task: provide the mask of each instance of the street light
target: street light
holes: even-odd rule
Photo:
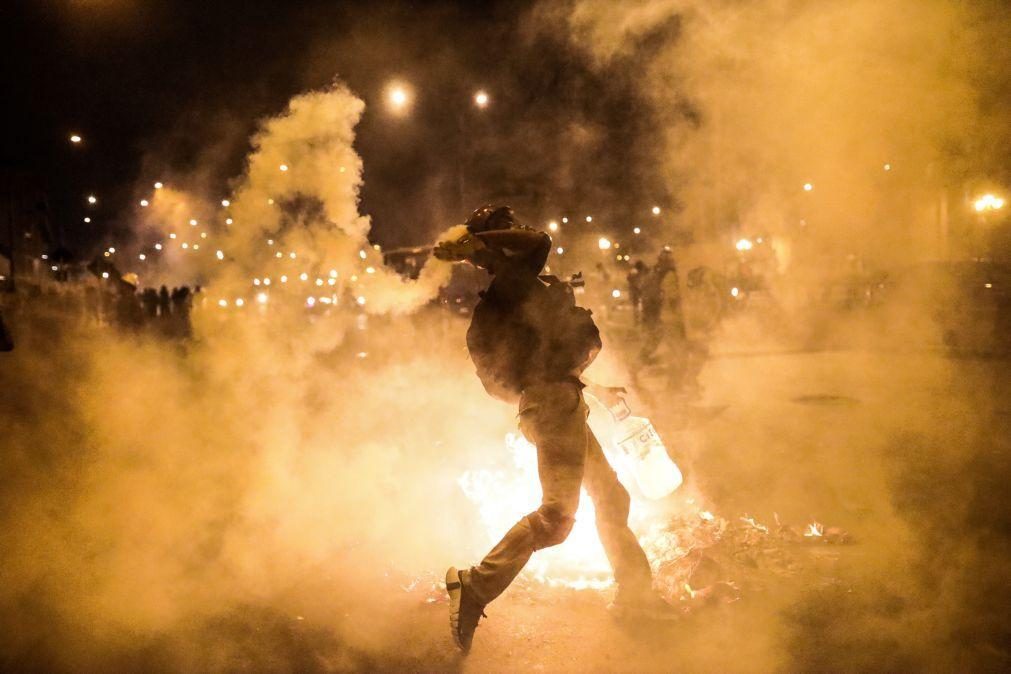
[[[1002,209],[1005,203],[1005,200],[990,193],[988,193],[976,199],[974,203],[974,207],[977,212],[992,211]]]
[[[490,101],[489,95],[483,90],[478,90],[474,95],[474,102],[477,107],[483,109],[487,107]]]
[[[70,142],[74,144],[78,144],[82,142],[82,137],[78,134],[74,134],[70,135],[69,140]]]
[[[651,210],[653,215],[656,216],[660,215],[662,209],[658,206],[653,206]]]
[[[813,184],[809,182],[803,185],[803,190],[809,192],[813,190]]]
[[[386,93],[386,98],[389,109],[396,114],[403,114],[408,108],[412,98],[410,90],[404,83],[394,82],[388,85]]]
[[[552,221],[548,223],[548,227],[549,231],[553,232],[557,232],[559,228],[558,222],[556,221]]]
[[[612,243],[609,239],[605,237],[601,237],[598,241],[598,246],[600,250],[608,250],[612,248]]]
[[[89,204],[93,205],[97,203],[97,198],[93,195],[88,195],[87,200]]]

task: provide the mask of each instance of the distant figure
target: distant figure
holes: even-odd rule
[[[7,327],[3,319],[2,311],[0,311],[0,352],[9,352],[14,350],[14,344],[12,336]]]
[[[633,324],[638,326],[641,320],[642,298],[642,288],[648,270],[645,264],[642,260],[637,260],[632,268],[629,272],[626,278],[628,287],[629,300],[632,306],[633,314]]]
[[[145,288],[141,295],[141,301],[144,309],[145,317],[148,321],[154,320],[158,314],[159,300],[158,291],[153,288]]]
[[[158,293],[158,308],[160,317],[164,320],[168,320],[170,313],[170,297],[169,292],[166,286],[162,285]]]
[[[132,329],[137,329],[143,324],[144,318],[141,303],[136,293],[136,286],[120,278],[116,283],[115,310],[116,322],[121,328]]]
[[[179,336],[188,337],[191,331],[190,326],[191,293],[188,286],[183,286],[173,290],[171,295],[172,305],[173,327],[173,333]]]

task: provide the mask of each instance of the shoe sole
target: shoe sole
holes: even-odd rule
[[[459,650],[466,654],[467,650],[459,639],[459,618],[461,605],[462,589],[462,581],[460,577],[459,572],[455,567],[450,567],[447,571],[445,579],[447,591],[449,598],[450,621],[451,633],[454,643]]]

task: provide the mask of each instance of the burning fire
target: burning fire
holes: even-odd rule
[[[822,537],[824,534],[824,526],[816,521],[807,525],[807,527],[804,533],[804,537]]]
[[[488,547],[494,544],[522,516],[536,509],[540,503],[541,493],[537,472],[536,448],[518,433],[508,433],[504,439],[515,469],[510,471],[481,469],[468,471],[459,477],[458,483],[466,496],[478,506],[480,518],[486,530]],[[524,575],[550,585],[560,585],[581,589],[587,588],[604,589],[613,584],[610,567],[597,535],[592,503],[584,491],[580,500],[573,529],[563,544],[539,551],[531,560],[524,571]]]

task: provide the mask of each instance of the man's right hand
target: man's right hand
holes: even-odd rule
[[[444,241],[437,244],[433,251],[434,256],[438,259],[449,262],[458,262],[470,259],[476,251],[483,249],[485,246],[476,236],[469,234],[455,241]]]

